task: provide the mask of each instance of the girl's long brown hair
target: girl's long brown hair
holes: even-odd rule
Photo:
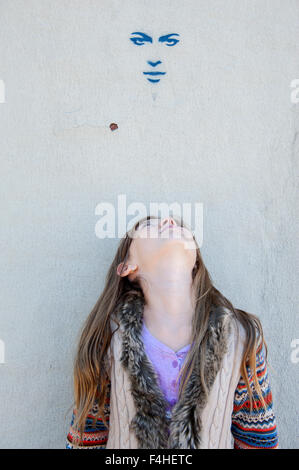
[[[74,390],[75,410],[73,428],[78,433],[72,441],[80,446],[87,417],[93,407],[97,404],[97,412],[94,419],[100,417],[108,428],[107,416],[104,408],[110,373],[106,358],[112,335],[110,324],[110,318],[123,296],[129,291],[144,296],[137,281],[131,282],[127,277],[120,277],[117,273],[117,266],[127,260],[132,239],[131,233],[137,229],[140,223],[154,217],[148,216],[138,221],[130,232],[122,238],[112,263],[107,274],[104,288],[94,307],[85,321],[77,349],[74,365]],[[191,341],[193,345],[189,351],[180,374],[182,378],[179,388],[179,396],[183,393],[186,384],[191,374],[197,358],[196,351],[200,350],[200,368],[202,381],[205,388],[204,373],[208,320],[212,306],[222,306],[228,308],[242,324],[246,332],[246,336],[240,372],[248,390],[250,401],[250,409],[254,406],[266,406],[259,384],[256,371],[256,354],[264,346],[267,359],[267,346],[265,341],[261,324],[257,316],[235,308],[230,301],[213,286],[210,276],[203,262],[198,244],[193,236],[196,247],[197,256],[195,265],[192,272],[193,286],[196,296],[195,311],[193,317],[193,335]],[[260,401],[259,405],[256,404],[251,388],[253,384]],[[248,373],[248,366],[251,373],[251,378]],[[181,220],[180,225],[185,226]]]

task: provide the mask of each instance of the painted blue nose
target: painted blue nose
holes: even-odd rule
[[[148,61],[147,62],[148,64],[154,67],[162,63],[160,60],[156,62]]]

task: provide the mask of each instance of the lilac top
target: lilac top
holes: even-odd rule
[[[148,329],[143,320],[142,336],[146,353],[151,362],[152,363],[157,374],[160,388],[164,395],[168,403],[167,414],[170,418],[172,408],[178,400],[178,390],[180,381],[176,384],[177,377],[183,365],[186,356],[191,345],[190,344],[182,348],[176,352],[153,336]]]

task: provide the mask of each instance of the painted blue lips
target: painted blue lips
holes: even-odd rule
[[[152,71],[148,72],[143,72],[144,75],[156,76],[160,75],[164,75],[167,73],[165,72]],[[152,83],[156,83],[160,81],[160,79],[156,79],[150,78],[147,77],[147,80]]]

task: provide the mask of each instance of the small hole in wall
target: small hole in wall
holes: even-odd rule
[[[110,126],[109,126],[112,131],[116,130],[117,128],[118,130],[118,125],[115,123],[111,123]]]

